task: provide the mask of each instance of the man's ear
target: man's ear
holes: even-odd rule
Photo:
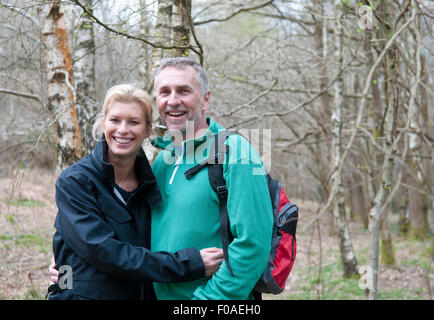
[[[204,95],[203,100],[202,107],[202,111],[204,111],[208,110],[208,109],[210,102],[210,91],[209,91]]]

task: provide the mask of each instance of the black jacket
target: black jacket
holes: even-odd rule
[[[49,299],[155,299],[151,281],[168,282],[191,281],[204,276],[204,266],[198,250],[194,248],[181,249],[175,253],[149,251],[150,245],[150,210],[161,202],[161,195],[147,158],[141,148],[135,164],[135,169],[139,179],[139,186],[126,202],[115,193],[114,172],[113,166],[106,161],[107,144],[104,140],[99,142],[90,155],[85,157],[62,172],[56,183],[56,199],[58,210],[55,225],[56,231],[53,238],[53,249],[57,270],[66,269],[66,274],[59,274],[59,284],[54,292],[49,294]],[[68,276],[68,270],[72,271]]]

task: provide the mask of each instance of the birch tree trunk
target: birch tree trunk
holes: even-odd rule
[[[412,94],[409,105],[409,114],[410,128],[408,142],[411,155],[411,166],[415,174],[409,176],[410,184],[418,189],[424,189],[423,173],[423,166],[421,158],[416,155],[421,151],[421,145],[419,135],[421,132],[422,115],[416,103],[416,95],[421,76],[421,62],[420,49],[421,45],[420,24],[420,17],[417,17],[412,25],[408,26],[415,38],[413,42],[415,47],[414,54],[412,61],[416,61],[416,73],[413,78],[411,92]],[[427,211],[426,200],[423,194],[413,189],[409,189],[410,228],[409,233],[410,238],[419,239],[426,239],[428,227],[426,213]],[[413,6],[412,11],[417,9]]]
[[[148,92],[152,92],[153,82],[153,74],[150,74],[150,52],[151,54],[150,46],[144,42],[142,42],[138,45],[140,45],[139,66],[138,70],[140,78],[140,84],[141,88]],[[149,36],[151,31],[151,23],[149,15],[148,17],[149,12],[147,0],[140,0],[140,18],[141,16],[140,25],[140,35],[143,39]]]
[[[324,3],[314,2],[315,11],[319,13],[321,17],[317,18],[314,16],[312,17],[316,19],[314,36],[315,42],[315,48],[317,53],[320,77],[319,84],[319,90],[323,91],[326,87],[329,81],[327,70],[328,45],[327,22],[324,8],[328,5],[325,1]],[[321,109],[320,117],[319,121],[324,121],[325,124],[331,116],[331,113],[329,99],[329,92],[325,91],[319,98]],[[329,212],[327,215],[328,235],[332,236],[336,235],[335,223],[334,219],[333,212]],[[324,192],[323,198],[327,199],[329,195],[328,186],[328,176],[325,176],[324,179],[320,179],[321,185]],[[330,162],[331,158],[330,152],[328,152],[325,160],[321,151],[321,150],[317,150],[318,158],[320,162],[326,160],[324,167],[326,168]],[[331,150],[330,139],[325,139],[327,144],[327,150]],[[328,130],[323,129],[323,132],[327,138],[331,135]],[[320,144],[316,144],[317,149],[320,149]]]
[[[152,33],[155,39],[155,43],[162,46],[185,46],[189,44],[190,40],[190,29],[189,22],[191,18],[191,0],[158,0],[158,7],[156,24]],[[151,61],[148,67],[148,79],[146,87],[147,90],[154,99],[155,93],[153,89],[154,80],[154,76],[160,65],[161,59],[171,57],[187,56],[190,53],[179,49],[173,49],[169,50],[160,48],[153,48],[152,53]],[[154,133],[158,136],[164,135],[164,125],[155,107],[153,115]],[[144,143],[144,150],[150,162],[152,163],[158,153],[158,149],[154,148],[147,139]],[[142,22],[142,33],[150,33]],[[141,0],[142,12],[147,9],[142,6],[146,6],[146,1]],[[144,50],[143,54],[148,54]]]
[[[189,44],[190,40],[190,33],[189,20],[191,17],[191,0],[158,0],[158,6],[157,19],[153,34],[156,40],[156,44],[163,46],[184,46]],[[158,48],[153,48],[152,55],[152,60],[150,65],[148,74],[154,76],[156,71],[159,67],[161,59],[168,57],[176,57],[188,55],[190,53],[179,49],[172,49],[170,50]],[[149,92],[152,92],[153,88],[150,84],[148,87]]]
[[[331,119],[332,147],[332,161],[333,165],[331,182],[336,186],[337,190],[333,212],[338,236],[338,240],[345,277],[349,277],[353,275],[358,275],[358,266],[356,256],[355,256],[345,214],[345,200],[341,172],[338,168],[341,160],[341,140],[342,118],[342,112],[344,101],[343,97],[344,89],[344,85],[343,74],[337,80],[335,86],[335,101],[332,112]],[[335,24],[336,56],[339,70],[343,64],[343,41],[342,12],[338,4],[335,8],[335,15],[336,19]]]
[[[81,15],[75,34],[74,43],[72,57],[73,57],[74,83],[76,94],[76,106],[78,117],[79,125],[81,129],[81,136],[84,153],[88,154],[96,144],[95,140],[92,136],[92,128],[93,120],[98,111],[99,107],[95,99],[96,95],[95,84],[95,52],[94,29],[93,22],[89,15]],[[89,1],[86,6],[89,12],[93,13],[93,2]]]
[[[371,210],[370,215],[371,220],[369,229],[370,233],[370,244],[369,261],[372,272],[372,276],[371,283],[369,287],[369,300],[376,300],[378,295],[379,248],[381,221],[382,213],[386,199],[391,190],[393,163],[394,165],[393,154],[397,151],[393,149],[394,141],[394,115],[396,107],[395,101],[396,101],[395,91],[396,73],[395,65],[396,61],[394,45],[385,53],[385,76],[386,112],[384,126],[384,141],[383,145],[386,152],[384,156],[382,168],[381,183],[374,201],[374,206]],[[379,4],[383,19],[386,21],[383,34],[386,37],[391,34],[393,24],[388,0]]]
[[[73,70],[67,32],[64,17],[60,3],[45,0],[41,0],[40,12],[41,24],[41,37],[44,47],[45,65],[48,83],[47,87],[48,95],[48,109],[52,115],[54,120],[57,139],[57,164],[59,169],[71,164],[82,157],[82,145],[80,131],[76,109],[74,104],[75,98],[75,94],[73,84]]]

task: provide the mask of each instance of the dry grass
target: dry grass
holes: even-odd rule
[[[0,226],[0,299],[31,299],[44,298],[46,289],[49,283],[48,268],[52,254],[51,241],[54,230],[53,224],[57,210],[54,200],[54,187],[55,179],[52,173],[45,170],[15,170],[12,174],[0,180]]]
[[[51,241],[54,230],[53,224],[57,210],[54,200],[54,191],[55,175],[47,170],[27,169],[15,171],[7,177],[0,178],[0,258],[0,299],[43,299],[49,282],[48,268],[51,257]],[[319,240],[317,224],[303,233],[304,226],[311,220],[316,209],[316,203],[304,201],[295,201],[299,206],[301,212],[297,237],[298,248],[296,261],[284,293],[277,296],[264,296],[264,299],[365,299],[364,291],[359,286],[359,279],[343,279],[338,247],[336,237],[328,235],[326,219],[322,219],[320,225],[321,243]],[[432,258],[429,254],[430,242],[411,241],[397,235],[396,218],[392,217],[392,232],[394,232],[394,246],[397,263],[395,267],[381,266],[379,281],[379,299],[431,299],[434,288],[434,267]],[[369,236],[367,230],[363,230],[358,222],[349,222],[350,228],[359,266],[366,265],[368,260],[368,242]]]
[[[288,280],[283,294],[276,296],[266,295],[264,299],[325,299],[330,300],[337,299],[341,300],[350,299],[366,299],[365,290],[359,286],[360,278],[342,279],[343,270],[341,264],[338,244],[336,236],[330,236],[326,217],[321,218],[319,225],[315,224],[303,233],[303,227],[314,218],[314,213],[317,209],[314,203],[294,200],[299,204],[301,214],[297,234],[297,255],[295,264]],[[430,253],[431,245],[430,241],[422,241],[410,240],[398,235],[397,217],[391,217],[391,228],[396,262],[396,266],[388,266],[380,265],[378,285],[379,299],[395,300],[400,299],[432,299],[432,293],[434,289],[434,260]],[[357,221],[350,221],[349,224],[353,247],[356,252],[359,267],[368,265],[369,249],[369,233]]]

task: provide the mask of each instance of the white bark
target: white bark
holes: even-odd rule
[[[358,269],[357,262],[352,245],[352,243],[345,216],[345,200],[341,175],[341,170],[338,169],[341,159],[341,146],[342,112],[344,101],[343,97],[344,87],[343,75],[341,73],[335,84],[335,102],[332,110],[331,121],[332,147],[332,156],[333,172],[331,181],[336,187],[336,200],[334,204],[333,211],[335,221],[335,225],[338,232],[338,238],[341,255],[344,271],[344,276],[348,277],[354,274],[358,274]],[[343,64],[343,39],[342,12],[339,7],[335,7],[336,19],[335,23],[336,55],[338,64],[341,68]]]
[[[81,15],[78,19],[78,23],[74,31],[73,51],[72,56],[73,60],[74,80],[74,84],[76,92],[76,106],[81,133],[83,147],[86,154],[93,148],[96,142],[92,136],[92,130],[93,118],[98,112],[99,107],[95,99],[96,95],[95,88],[95,52],[94,29],[93,22],[88,15]],[[92,0],[87,5],[89,11],[92,12]]]
[[[82,146],[76,109],[74,104],[75,98],[75,91],[72,83],[73,79],[72,62],[70,52],[66,27],[61,4],[48,1],[41,0],[40,12],[41,20],[41,36],[44,47],[45,61],[48,83],[48,108],[55,120],[56,126],[58,157],[58,164],[59,168],[72,163],[82,157]]]
[[[183,0],[179,1],[171,0],[158,0],[158,7],[157,18],[153,33],[156,43],[162,46],[185,46],[189,44],[190,38],[190,29],[188,24],[188,20],[191,14],[191,0]],[[154,99],[155,93],[153,90],[153,78],[160,65],[161,59],[169,57],[177,57],[190,54],[180,49],[172,49],[170,50],[158,48],[153,48],[151,62],[148,69],[148,76],[150,80],[147,85],[148,91]],[[152,162],[156,155],[158,150],[151,145],[146,139],[143,146],[148,159]],[[160,135],[164,132],[159,128],[162,127],[162,122],[157,111],[154,107],[153,123],[157,124],[154,128],[155,135]],[[143,29],[142,34],[149,31]],[[141,4],[144,5],[146,1],[142,1]],[[141,28],[144,28],[143,23]]]
[[[385,153],[382,168],[381,185],[378,190],[377,194],[374,201],[374,206],[371,210],[370,215],[371,220],[369,228],[370,234],[370,248],[369,261],[372,272],[372,279],[369,291],[369,300],[376,300],[378,295],[379,250],[380,229],[382,212],[385,208],[386,200],[391,191],[392,185],[392,176],[394,161],[394,155],[396,152],[396,147],[394,133],[394,115],[396,107],[395,83],[396,79],[396,59],[394,46],[385,52],[385,76],[386,80],[385,91],[386,105],[387,111],[385,116],[384,129],[384,147]],[[382,4],[383,19],[387,22],[389,27],[385,29],[383,34],[387,35],[394,31],[391,27],[393,23],[388,1]]]

